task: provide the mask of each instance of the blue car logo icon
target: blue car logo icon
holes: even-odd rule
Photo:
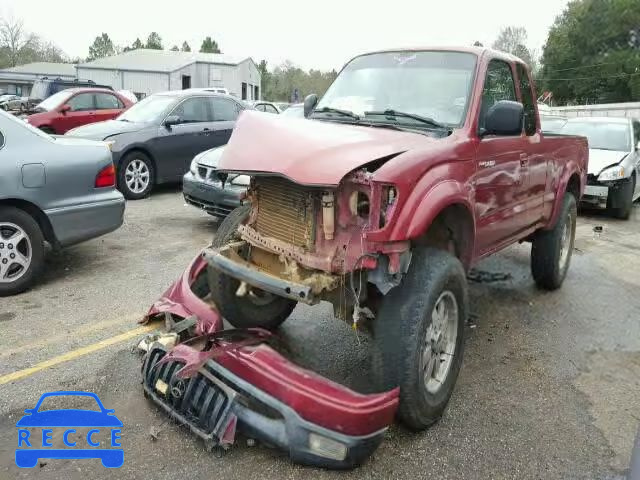
[[[60,391],[43,394],[34,408],[25,410],[26,415],[17,422],[18,432],[18,447],[15,452],[15,461],[17,466],[23,468],[34,468],[40,459],[80,459],[99,458],[105,468],[117,468],[122,466],[124,459],[123,450],[120,443],[122,422],[114,415],[114,410],[106,409],[95,393],[76,391]],[[89,397],[94,399],[100,410],[72,409],[60,409],[39,411],[44,400],[50,397]],[[76,428],[90,428],[86,435],[86,449],[84,442],[70,440],[69,436],[78,432]],[[54,429],[59,432],[63,430],[62,439],[66,448],[53,448],[52,438]],[[96,448],[101,446],[96,437],[104,434],[107,429],[111,448]],[[37,434],[32,429],[33,427],[43,429]]]

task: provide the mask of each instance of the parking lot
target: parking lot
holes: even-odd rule
[[[464,365],[452,400],[442,422],[422,434],[413,434],[395,425],[377,452],[364,466],[343,476],[353,478],[621,478],[629,463],[632,443],[640,418],[640,298],[637,294],[640,284],[640,210],[637,206],[630,222],[614,221],[596,212],[580,216],[571,270],[562,290],[548,294],[535,289],[529,270],[528,244],[513,247],[479,265],[471,283],[472,321],[468,327]],[[261,446],[249,447],[244,439],[224,455],[206,452],[202,443],[186,430],[171,422],[143,398],[139,374],[139,357],[131,349],[143,331],[135,322],[215,233],[216,221],[184,203],[178,187],[168,187],[141,201],[128,203],[124,227],[114,233],[48,257],[45,277],[31,292],[1,300],[0,439],[0,478],[70,478],[81,473],[88,478],[112,478],[114,472],[104,469],[98,461],[45,460],[34,470],[19,470],[12,461],[17,437],[15,425],[25,408],[31,408],[43,392],[54,390],[84,390],[96,392],[107,408],[113,408],[123,423],[124,466],[117,473],[117,478],[330,478],[339,473],[294,466],[283,453]],[[279,333],[297,362],[355,388],[368,388],[370,344],[365,334],[355,335],[349,327],[333,319],[329,304],[298,308]],[[595,225],[605,226],[602,235],[594,234]]]

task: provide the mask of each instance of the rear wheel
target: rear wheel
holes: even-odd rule
[[[462,362],[464,341],[464,327],[467,315],[468,294],[464,269],[459,260],[447,252],[430,248],[419,248],[414,251],[410,267],[401,285],[395,288],[384,297],[381,308],[374,322],[374,368],[379,378],[379,387],[384,390],[400,386],[399,418],[411,429],[420,430],[427,428],[441,417],[452,394]]]
[[[611,215],[616,218],[625,220],[629,219],[633,205],[633,197],[636,179],[634,175],[629,180],[625,181],[615,188],[609,188],[607,200],[607,208],[610,214]]]
[[[245,286],[241,289],[241,283],[237,280],[214,269],[209,266],[208,271],[209,284],[212,298],[221,314],[226,319],[236,328],[260,327],[271,330],[275,329],[287,319],[295,307],[296,302],[285,298],[280,297],[253,287]],[[239,239],[237,228],[249,217],[250,205],[244,205],[232,211],[222,222],[212,243],[212,247],[220,247]]]
[[[118,171],[118,188],[127,199],[136,200],[148,196],[152,189],[155,181],[155,171],[153,163],[148,156],[141,152],[134,151],[126,155],[120,164]]]
[[[28,214],[22,210],[11,207],[0,207],[0,297],[12,295],[22,292],[30,287],[35,280],[44,263],[44,238],[37,222]]]
[[[569,267],[574,245],[577,211],[575,198],[572,193],[567,192],[564,197],[562,207],[556,225],[550,230],[537,232],[532,242],[531,259],[531,266],[532,274],[537,285],[541,288],[548,290],[558,289],[562,284],[566,276]]]

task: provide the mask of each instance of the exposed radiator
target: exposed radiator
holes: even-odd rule
[[[314,208],[316,193],[308,188],[303,187],[287,180],[275,177],[259,177],[254,181],[257,188],[257,220],[255,228],[260,234],[290,243],[294,245],[311,249],[314,242],[315,223]]]

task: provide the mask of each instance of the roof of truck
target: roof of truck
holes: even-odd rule
[[[510,61],[515,61],[525,63],[522,59],[506,52],[501,51],[486,47],[472,46],[433,46],[415,47],[401,48],[403,47],[385,49],[364,53],[357,56],[379,53],[417,51],[445,51],[469,53],[480,56],[487,54]]]

